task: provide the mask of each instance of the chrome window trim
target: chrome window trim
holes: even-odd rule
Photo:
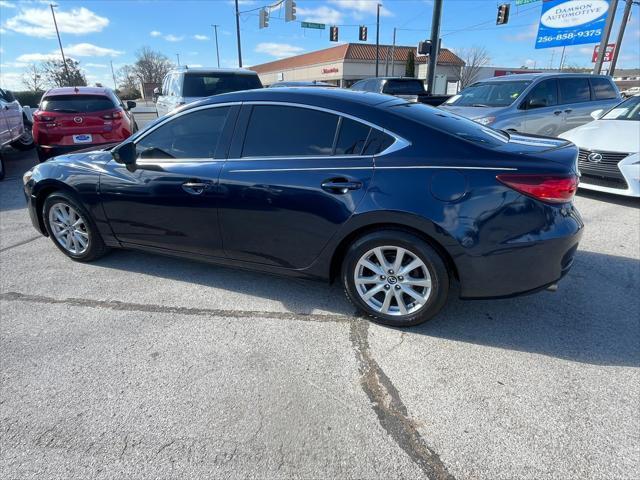
[[[289,159],[346,159],[379,157],[390,154],[410,146],[411,142],[389,130],[355,116],[327,108],[291,102],[265,101],[256,101],[243,102],[239,101],[204,105],[186,110],[169,116],[133,141],[136,146],[141,141],[160,127],[175,119],[187,114],[199,111],[216,108],[227,107],[238,105],[263,105],[286,106],[316,110],[347,118],[363,124],[389,135],[394,138],[394,142],[383,151],[377,154],[367,155],[318,155],[306,156],[302,155],[280,156],[256,156],[236,158],[226,158],[227,161]],[[212,161],[215,159],[201,158],[196,159],[168,159],[170,162],[164,162],[161,158],[162,163],[171,163],[186,162],[197,160],[204,161]],[[157,159],[152,163],[158,163]]]
[[[265,172],[282,172],[305,171],[327,171],[350,170],[390,170],[413,169],[433,169],[476,170],[509,171],[517,171],[517,168],[507,167],[485,167],[467,166],[445,165],[429,165],[385,166],[375,166],[350,166],[320,167],[288,168],[243,169],[229,170],[228,173],[242,173]]]

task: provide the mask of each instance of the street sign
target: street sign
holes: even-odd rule
[[[613,58],[616,46],[615,44],[608,44],[606,48],[604,57],[603,62],[611,62]],[[595,45],[592,57],[592,63],[596,63],[597,61],[599,50],[599,45]]]
[[[302,28],[317,29],[325,29],[325,24],[320,23],[306,22],[302,22],[301,25]]]
[[[604,30],[609,4],[608,0],[544,0],[542,6],[542,10],[535,47],[537,49],[595,43],[599,43]]]
[[[537,2],[541,0],[516,0],[515,4],[518,6],[524,5]]]

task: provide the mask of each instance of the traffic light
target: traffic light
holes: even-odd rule
[[[367,41],[367,27],[363,25],[362,24],[359,28],[359,40],[362,41]]]
[[[269,27],[269,12],[266,8],[262,8],[259,13],[259,27],[260,29]]]
[[[497,16],[496,25],[500,25],[508,23],[510,7],[510,4],[501,4],[498,8],[498,12]]]
[[[285,0],[285,21],[287,22],[296,20],[296,2],[293,0]]]
[[[339,38],[339,34],[338,27],[336,26],[331,26],[330,29],[330,41],[335,42],[337,42]]]
[[[417,53],[420,55],[429,55],[431,51],[431,42],[429,41],[420,41],[418,45]]]

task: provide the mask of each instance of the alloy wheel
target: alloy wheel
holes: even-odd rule
[[[366,252],[357,262],[354,274],[354,280],[357,292],[360,297],[370,308],[385,315],[402,316],[414,313],[423,307],[429,300],[432,289],[432,282],[429,270],[425,263],[415,254],[409,250],[398,246],[380,246]]]
[[[90,240],[86,222],[80,214],[72,207],[65,203],[56,203],[50,208],[48,218],[50,227],[58,243],[68,252],[74,255],[81,255],[87,251],[89,247]]]

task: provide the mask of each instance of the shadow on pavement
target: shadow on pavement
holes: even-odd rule
[[[561,283],[558,293],[542,292],[533,295],[501,300],[463,301],[456,298],[457,292],[453,289],[448,305],[436,318],[425,324],[406,330],[411,333],[500,348],[539,354],[594,365],[640,366],[640,297],[636,294],[640,283],[640,260],[581,251],[577,256],[573,269]],[[346,300],[339,284],[328,286],[322,283],[297,279],[284,278],[143,253],[117,251],[95,264],[102,267],[138,272],[279,301],[291,312],[308,314],[319,308],[336,314],[353,315],[354,309]],[[618,304],[615,299],[623,299]]]

